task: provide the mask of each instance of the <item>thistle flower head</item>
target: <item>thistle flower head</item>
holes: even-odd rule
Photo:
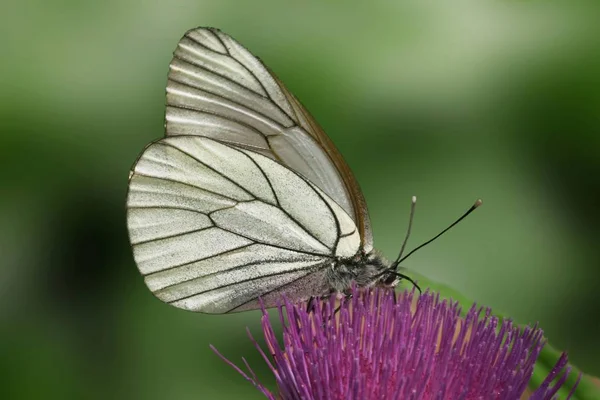
[[[279,392],[276,396],[259,382],[246,362],[250,376],[227,360],[231,365],[270,399],[434,399],[520,399],[532,375],[535,362],[544,344],[542,331],[536,327],[517,328],[510,320],[500,321],[491,315],[490,310],[473,306],[465,317],[461,317],[458,303],[440,300],[439,296],[426,292],[415,299],[414,291],[399,294],[383,289],[359,290],[354,288],[351,299],[342,301],[336,314],[336,298],[314,302],[314,309],[308,313],[304,304],[295,305],[286,300],[278,310],[283,328],[283,349],[277,339],[267,313],[263,308],[262,327],[272,361],[248,333],[274,374]],[[568,375],[567,358],[563,355],[550,374],[531,399],[552,399]]]

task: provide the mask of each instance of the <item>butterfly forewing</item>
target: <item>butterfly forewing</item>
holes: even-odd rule
[[[199,28],[187,32],[177,46],[170,66],[167,90],[166,135],[198,135],[214,138],[241,148],[249,149],[278,161],[305,177],[343,208],[356,224],[362,245],[366,252],[372,250],[372,236],[368,213],[361,190],[348,165],[319,125],[302,105],[262,63],[240,44],[224,33],[212,28]]]
[[[281,294],[299,298],[328,293],[323,273],[336,256],[350,257],[360,249],[360,238],[352,218],[332,199],[312,183],[283,165],[258,153],[200,136],[175,136],[160,140],[148,146],[139,158],[132,172],[127,202],[129,231],[135,260],[150,290],[160,299],[183,309],[211,313],[238,311],[258,307],[257,299],[260,295],[268,306],[273,306]]]

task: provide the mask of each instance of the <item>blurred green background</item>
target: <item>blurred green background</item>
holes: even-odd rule
[[[595,2],[440,3],[348,2],[344,3],[253,1],[149,1],[129,0],[94,2],[28,0],[3,3],[1,16],[2,58],[0,80],[1,143],[0,250],[3,272],[0,276],[0,398],[205,399],[262,398],[207,348],[210,342],[236,363],[244,355],[267,382],[270,377],[245,334],[246,325],[260,337],[258,313],[215,316],[188,313],[162,304],[148,292],[136,270],[127,239],[124,204],[129,168],[146,143],[163,135],[165,82],[171,54],[184,31],[197,26],[217,26],[261,57],[316,116],[349,162],[362,186],[370,208],[377,246],[391,259],[398,251],[406,226],[411,194],[419,197],[412,241],[413,246],[437,233],[481,196],[485,205],[446,236],[409,259],[405,266],[454,287],[464,294],[526,323],[540,322],[555,347],[569,351],[572,361],[588,373],[600,375],[600,258],[598,244],[600,229],[600,5]]]

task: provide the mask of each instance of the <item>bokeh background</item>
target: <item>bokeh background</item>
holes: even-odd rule
[[[458,289],[461,293],[527,324],[539,321],[554,346],[569,351],[572,361],[588,373],[600,375],[600,254],[598,247],[600,228],[600,4],[592,2],[477,2],[439,2],[434,5],[393,2],[310,2],[177,0],[173,1],[110,0],[102,2],[28,0],[3,3],[1,15],[0,112],[0,265],[0,397],[10,399],[44,398],[203,399],[262,398],[207,348],[210,342],[236,362],[245,355],[264,381],[271,379],[245,334],[245,326],[259,336],[258,313],[216,316],[188,313],[160,303],[146,289],[134,265],[126,234],[124,205],[128,171],[145,144],[162,136],[167,67],[176,44],[185,31],[196,26],[217,26],[261,57],[316,116],[349,162],[363,188],[371,213],[377,247],[391,258],[398,251],[406,226],[411,195],[419,195],[412,245],[417,245],[442,229],[481,196],[485,205],[443,238],[408,259],[405,266]]]

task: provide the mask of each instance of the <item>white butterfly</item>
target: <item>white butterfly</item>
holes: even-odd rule
[[[301,300],[347,290],[354,281],[361,286],[379,285],[394,286],[401,275],[396,272],[397,262],[391,264],[374,252],[368,211],[360,188],[348,166],[323,130],[300,103],[262,62],[229,36],[214,28],[199,28],[187,32],[178,45],[170,65],[167,88],[166,137],[148,145],[138,159],[130,175],[127,203],[127,222],[135,260],[147,286],[161,300],[180,308],[207,313],[227,313],[257,308],[259,295],[267,306],[273,306],[284,292],[288,298]]]

